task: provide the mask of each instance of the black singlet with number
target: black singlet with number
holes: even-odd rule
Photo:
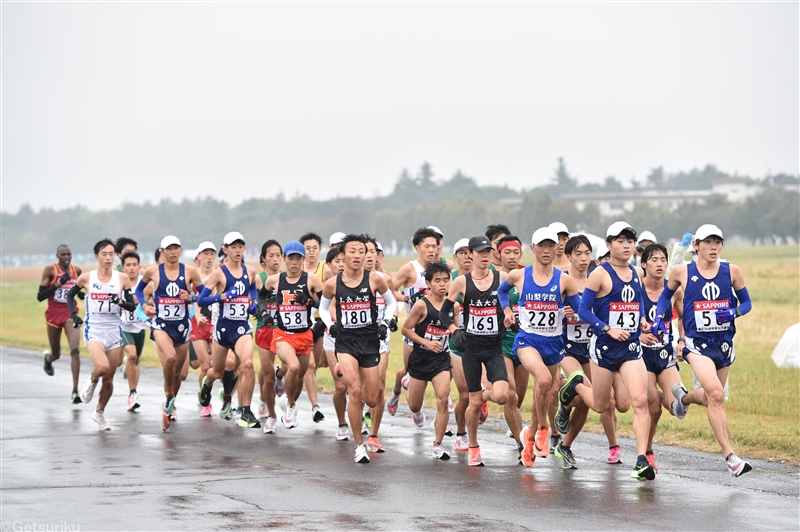
[[[502,340],[506,333],[506,329],[503,323],[504,316],[497,293],[500,282],[500,272],[492,271],[493,279],[491,286],[483,292],[477,288],[470,272],[465,275],[466,286],[464,295],[462,316],[464,320],[464,329],[468,345],[474,348],[494,348],[501,344]]]
[[[377,336],[377,305],[376,298],[370,286],[370,271],[365,270],[360,284],[352,289],[343,283],[343,271],[336,276],[336,321],[339,327],[340,334],[364,336]]]
[[[416,334],[425,339],[431,341],[442,343],[442,352],[449,352],[449,341],[450,335],[449,330],[445,328],[440,318],[440,310],[436,309],[425,296],[421,299],[425,303],[427,315],[421,322],[414,326],[414,330]],[[414,350],[421,353],[432,354],[429,349],[419,344],[414,343]]]
[[[284,272],[280,274],[276,296],[277,304],[277,325],[281,330],[293,333],[301,333],[307,331],[313,323],[311,319],[311,307],[306,304],[301,305],[295,302],[295,299],[298,294],[303,293],[308,297],[308,273],[303,271],[295,283],[290,283],[286,280],[288,274]]]

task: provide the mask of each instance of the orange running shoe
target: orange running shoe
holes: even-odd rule
[[[547,458],[549,451],[549,439],[548,428],[540,426],[537,430],[535,438],[534,451],[533,451],[536,456],[543,458]]]
[[[481,407],[479,417],[479,424],[482,424],[481,425],[485,423],[488,417],[489,411],[488,406],[488,402],[484,401]]]
[[[480,447],[470,447],[468,453],[468,466],[483,466],[485,465],[481,457],[480,451]]]
[[[645,455],[647,462],[652,466],[656,473],[660,472],[655,462],[655,454],[653,453],[649,453]]]
[[[520,453],[520,457],[524,466],[527,467],[531,467],[534,465],[536,457],[534,453],[534,440],[530,430],[530,426],[525,426],[520,433],[520,438],[523,448]]]

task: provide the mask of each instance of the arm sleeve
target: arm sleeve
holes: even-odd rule
[[[671,301],[675,291],[670,289],[667,285],[662,292],[657,303],[656,315],[664,317],[670,309],[671,305]]]
[[[454,302],[447,298],[442,305],[440,312],[440,319],[445,329],[448,329],[454,322],[452,315],[454,307]]]
[[[581,301],[581,297],[578,293],[574,295],[566,297],[566,303],[577,313],[578,309],[580,309]]]
[[[46,286],[40,286],[37,295],[37,301],[41,302],[47,299],[57,290],[58,287],[56,283]]]
[[[501,305],[502,309],[508,308],[510,304],[509,293],[511,289],[511,285],[504,279],[498,288],[498,299]]]
[[[68,292],[66,297],[68,309],[71,317],[77,315],[75,308],[75,304],[74,299],[77,294],[81,289],[76,283]]]
[[[147,285],[143,280],[140,280],[135,289],[135,294],[138,301],[141,306],[147,301],[144,294],[144,290]]]
[[[120,307],[124,308],[127,311],[131,312],[135,310],[137,306],[133,299],[133,295],[129,289],[125,289],[123,292],[123,297],[120,302]]]
[[[210,295],[211,289],[207,287],[204,287],[200,295],[197,299],[198,306],[205,307],[217,302],[221,301],[221,295],[217,294],[213,296]]]
[[[601,321],[595,314],[592,308],[594,302],[597,294],[596,291],[586,288],[585,288],[580,302],[578,314],[581,319],[586,322],[589,323],[594,333],[598,336],[602,334],[602,330],[607,324]]]
[[[392,293],[391,290],[387,290],[387,291],[381,294],[385,302],[385,307],[384,318],[390,319],[394,317],[397,309],[397,302]]]
[[[332,299],[324,297],[321,300],[319,310],[320,317],[327,327],[329,327],[334,323],[332,317],[330,310],[330,306],[332,302]]]
[[[259,290],[258,291],[255,281],[255,277],[251,283],[249,290],[249,296],[251,300],[251,301],[255,302],[258,298],[258,294]]]
[[[742,289],[735,291],[737,297],[740,303],[737,309],[740,317],[748,313],[752,308],[752,303],[748,291],[746,287],[742,287]]]

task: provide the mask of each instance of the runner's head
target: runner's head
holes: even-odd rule
[[[382,271],[382,262],[385,256],[383,248],[381,243],[376,241],[376,254],[375,271]]]
[[[439,237],[439,242],[437,247],[437,251],[436,258],[439,259],[444,243],[444,236],[441,230],[437,226],[431,225],[427,228],[434,231]]]
[[[306,249],[302,243],[298,241],[292,241],[287,243],[284,249],[285,256],[284,260],[288,276],[295,277],[301,274],[305,257]]]
[[[520,240],[518,237],[511,235],[506,235],[496,242],[496,248],[500,256],[502,268],[506,271],[509,272],[517,269],[520,263],[522,252],[522,245]]]
[[[346,267],[352,270],[359,270],[364,267],[366,252],[366,244],[367,240],[364,235],[349,234],[344,237],[341,243],[341,248],[344,250]]]
[[[365,269],[373,271],[376,270],[377,252],[377,244],[376,240],[372,237],[368,235],[364,235],[366,239],[366,243],[367,251],[365,257]]]
[[[178,262],[180,258],[182,250],[182,246],[180,241],[176,236],[168,235],[162,239],[161,244],[162,254],[164,257],[165,263],[173,264]]]
[[[666,273],[668,262],[668,254],[665,246],[658,243],[654,243],[649,245],[643,250],[641,259],[641,266],[643,270],[643,275],[659,279],[663,278]]]
[[[588,270],[589,265],[591,261],[592,251],[591,243],[586,235],[577,235],[570,238],[565,245],[564,252],[573,267],[580,272],[584,272]]]
[[[163,251],[159,246],[154,252],[154,259],[156,264],[162,264],[164,261]]]
[[[639,236],[637,243],[636,248],[637,253],[641,254],[647,246],[657,242],[655,235],[651,232],[646,230],[642,232]]]
[[[559,237],[557,233],[549,227],[541,227],[534,232],[532,236],[532,243],[530,248],[534,255],[537,262],[544,265],[549,265],[554,261],[558,246]]]
[[[497,242],[503,237],[512,233],[506,224],[494,224],[487,226],[485,234],[492,244],[492,252],[493,262],[500,265],[500,256],[496,249]]]
[[[346,235],[342,232],[335,232],[330,236],[329,241],[329,248],[333,249],[333,248],[341,246],[342,242]]]
[[[463,272],[471,270],[472,262],[472,258],[469,249],[469,239],[465,238],[462,238],[455,243],[454,248],[454,254],[453,256],[454,260],[458,266],[458,270]]]
[[[451,278],[451,269],[447,264],[440,261],[431,261],[425,268],[425,277],[426,283],[431,292],[440,297],[446,297]]]
[[[283,250],[278,240],[270,239],[263,244],[261,248],[260,263],[264,269],[273,272],[277,272],[280,268],[280,263],[283,256]]]
[[[559,240],[558,240],[557,244],[556,256],[562,256],[565,252],[565,246],[570,237],[569,231],[566,225],[560,222],[552,222],[548,227],[554,231],[558,236]]]
[[[199,267],[203,267],[207,270],[212,268],[217,254],[217,247],[210,241],[204,241],[199,244],[196,251],[195,259]]]
[[[698,228],[693,237],[693,248],[697,251],[698,257],[711,262],[717,261],[724,243],[724,238],[721,229],[715,225],[711,224],[704,224]]]
[[[71,251],[68,245],[62,244],[57,247],[56,254],[57,260],[58,258],[59,267],[63,270],[69,267],[72,257]]]
[[[470,238],[468,245],[468,247],[472,260],[473,268],[483,269],[488,268],[491,262],[492,252],[492,247],[490,239],[483,235],[478,235]]]
[[[113,266],[115,252],[114,243],[109,238],[104,238],[96,243],[93,248],[96,259],[101,267],[110,268]]]
[[[637,234],[631,225],[624,221],[617,221],[610,225],[607,230],[606,237],[606,244],[610,252],[610,259],[614,259],[627,262],[630,258],[634,251]]]
[[[224,253],[234,264],[242,261],[243,256],[246,248],[246,244],[244,238],[241,233],[234,231],[226,234],[223,240],[223,248]]]
[[[127,274],[130,279],[137,279],[140,266],[140,257],[136,251],[129,251],[124,254],[121,259],[122,267],[123,272]]]
[[[426,264],[431,261],[435,260],[440,248],[441,238],[437,232],[427,227],[416,230],[412,238],[412,242],[413,246],[417,252],[420,264]]]
[[[338,246],[329,250],[326,257],[326,262],[330,268],[334,275],[339,275],[337,274],[344,270],[345,265],[344,252],[342,248]]]
[[[126,237],[121,237],[113,244],[116,255],[121,258],[123,254],[129,251],[137,251],[138,245],[136,241],[130,238]]]
[[[300,237],[298,241],[305,246],[306,250],[305,258],[306,262],[313,264],[317,263],[321,249],[322,241],[320,236],[312,232],[308,232]]]

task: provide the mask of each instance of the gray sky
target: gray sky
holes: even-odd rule
[[[318,199],[353,194],[368,196],[390,192],[403,167],[415,174],[424,159],[432,163],[437,178],[449,178],[458,169],[482,183],[529,188],[549,181],[560,155],[583,183],[613,175],[624,182],[644,178],[652,167],[663,165],[668,173],[713,164],[725,171],[760,177],[768,172],[799,173],[799,3],[772,3],[2,3],[2,211],[15,213],[21,204],[62,209],[80,203],[92,209],[114,208],[122,203],[212,195],[235,204],[246,198],[305,192]]]

